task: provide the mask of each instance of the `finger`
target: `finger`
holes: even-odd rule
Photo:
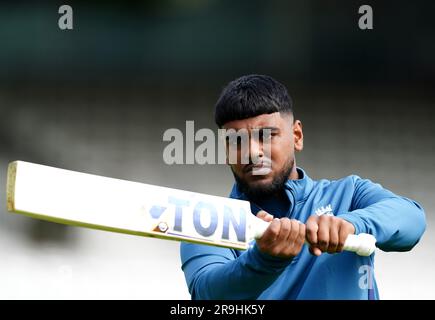
[[[289,246],[293,246],[299,235],[300,225],[300,224],[297,220],[291,219],[293,220],[289,220],[289,222],[291,229],[287,237],[287,243]]]
[[[292,223],[290,219],[286,218],[281,218],[280,221],[281,224],[280,233],[277,239],[277,241],[284,241],[286,246],[288,244],[287,240],[289,236],[292,232]]]
[[[337,252],[342,252],[344,248],[345,242],[349,233],[347,229],[345,227],[341,226],[339,230],[339,242],[337,248]]]
[[[261,242],[269,246],[274,244],[280,232],[280,226],[281,224],[279,219],[275,217],[266,230],[261,238],[260,237]]]
[[[319,218],[319,222],[317,236],[317,246],[322,252],[326,252],[328,248],[329,242],[329,236],[330,220],[331,218],[325,215],[323,215]]]
[[[305,224],[301,223],[299,223],[299,234],[296,240],[296,244],[302,248],[305,244],[306,234],[306,228]]]
[[[307,220],[306,225],[306,238],[308,242],[308,243],[313,245],[317,244],[318,220],[319,217],[314,215]]]
[[[299,254],[305,242],[305,225],[300,222],[296,220],[292,219],[291,221],[290,219],[291,226],[291,230],[288,237],[286,242],[286,246],[284,249],[286,255],[295,255]]]
[[[272,245],[277,255],[282,254],[286,255],[286,252],[290,252],[288,248],[292,249],[287,239],[291,231],[291,223],[290,219],[286,218],[281,218],[280,220],[279,218],[280,228],[280,232],[278,236]]]
[[[267,222],[271,222],[273,219],[273,215],[272,215],[267,212],[263,210],[260,210],[257,214],[256,216],[261,219]]]
[[[309,251],[312,255],[319,256],[322,254],[322,251],[318,248],[315,246],[310,246],[309,249]]]
[[[305,224],[299,222],[299,235],[297,240],[303,245],[304,243],[305,245],[306,233],[306,228]]]
[[[339,234],[340,224],[338,219],[332,218],[332,219],[329,230],[329,244],[327,250],[328,253],[336,253],[339,242]]]

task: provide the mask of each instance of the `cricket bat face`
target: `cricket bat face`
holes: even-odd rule
[[[240,249],[247,249],[255,234],[254,225],[258,231],[258,221],[263,222],[251,215],[249,202],[140,183],[88,174],[20,161],[9,163],[7,187],[7,207],[9,211],[24,214],[32,217],[65,224],[143,236],[198,243]],[[264,230],[268,224],[264,224],[260,229]]]

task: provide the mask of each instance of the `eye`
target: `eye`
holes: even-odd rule
[[[226,137],[226,141],[229,146],[231,146],[235,147],[235,146],[239,147],[241,143],[241,137],[237,136],[228,136]]]
[[[259,131],[259,139],[262,143],[265,139],[266,143],[268,141],[270,141],[271,137],[276,134],[273,134],[270,129],[264,129]]]

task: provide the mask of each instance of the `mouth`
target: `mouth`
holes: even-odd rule
[[[245,166],[244,171],[244,173],[250,175],[254,175],[263,176],[268,174],[272,171],[271,166],[272,166],[271,163],[272,162],[264,161],[263,162],[255,164],[250,164]]]

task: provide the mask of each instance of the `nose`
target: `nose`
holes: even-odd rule
[[[264,155],[263,150],[263,148],[261,143],[259,140],[252,137],[251,136],[250,141],[249,148],[250,162],[255,164],[259,162]]]

